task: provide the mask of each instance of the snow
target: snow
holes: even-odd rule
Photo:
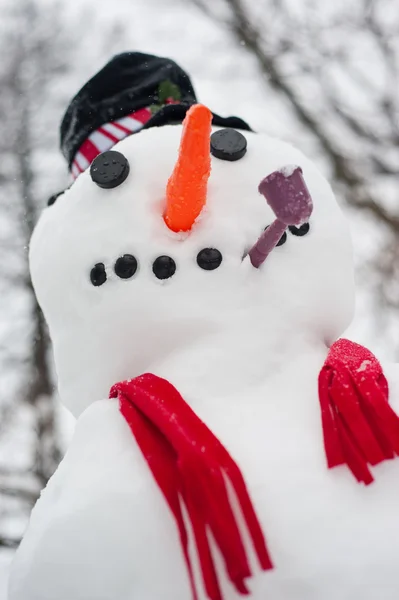
[[[280,600],[335,600],[342,597],[366,600],[375,600],[377,591],[384,590],[384,600],[397,599],[397,573],[395,559],[399,551],[399,540],[390,534],[397,525],[397,494],[399,490],[399,463],[391,461],[374,469],[377,480],[372,489],[359,486],[345,469],[327,470],[323,450],[315,374],[324,360],[326,350],[322,346],[311,348],[293,333],[280,346],[273,342],[280,359],[269,365],[259,353],[255,371],[265,364],[267,377],[254,378],[251,372],[234,376],[226,397],[217,365],[224,371],[229,365],[214,362],[213,373],[203,352],[190,351],[183,368],[195,363],[200,373],[174,368],[172,359],[159,373],[166,371],[195,409],[221,440],[241,466],[263,527],[277,569],[262,575],[254,565],[255,577],[248,582],[255,600],[271,597]],[[34,512],[31,527],[19,553],[10,600],[86,600],[90,598],[133,600],[187,600],[191,597],[175,524],[113,400],[94,402],[79,419],[74,439],[65,459]],[[204,371],[209,374],[214,393],[204,387],[199,392],[199,381]],[[222,584],[226,600],[239,600],[223,576]],[[240,360],[247,354],[250,338],[242,330]],[[276,365],[280,360],[286,367],[282,375]],[[251,380],[252,385],[239,386],[240,379]],[[218,571],[223,572],[221,560],[217,557]],[[364,564],[373,564],[373,569],[365,570]],[[258,334],[268,333],[265,326]]]
[[[286,178],[290,177],[298,167],[298,165],[286,165],[284,166],[279,168],[278,171],[283,174]]]
[[[176,347],[197,333],[214,329],[226,307],[258,304],[261,297],[247,295],[259,276],[239,267],[246,249],[253,245],[265,227],[275,220],[271,209],[258,193],[259,181],[279,167],[286,156],[288,162],[299,162],[315,204],[314,217],[322,220],[323,226],[311,227],[311,233],[300,242],[290,235],[288,243],[276,249],[261,270],[267,280],[267,293],[262,291],[263,315],[274,314],[279,305],[282,320],[295,311],[297,323],[306,324],[324,339],[333,341],[351,320],[353,303],[353,277],[350,241],[346,224],[327,183],[309,160],[293,147],[269,137],[247,133],[248,151],[244,158],[231,165],[213,157],[206,213],[186,239],[171,235],[162,218],[162,203],[168,178],[172,171],[180,140],[181,126],[146,130],[122,141],[115,147],[127,157],[131,166],[131,174],[124,184],[112,190],[101,190],[92,182],[88,172],[81,175],[73,187],[44,212],[31,244],[31,271],[36,292],[49,324],[53,342],[61,399],[77,417],[92,401],[105,397],[115,381],[144,373]],[[197,267],[195,258],[201,248],[217,247],[223,254],[222,268],[213,272],[204,272]],[[174,278],[160,283],[152,273],[151,263],[159,255],[171,255],[178,266]],[[121,282],[113,270],[115,259],[126,253],[133,254],[138,261],[138,270],[132,280]],[[106,285],[96,288],[92,286],[87,274],[96,262],[104,262],[108,276]],[[64,285],[54,285],[61,266],[68,285],[68,304],[65,300]],[[110,364],[110,368],[97,370],[94,376],[92,365]],[[335,301],[337,290],[342,290],[342,300]],[[300,289],[308,303],[300,299]],[[333,247],[336,260],[330,260]],[[132,320],[132,312],[141,316]]]
[[[399,490],[398,463],[378,468],[378,491],[362,489],[345,470],[326,470],[316,380],[327,353],[327,346],[343,332],[353,316],[354,284],[349,230],[328,184],[310,160],[286,143],[261,134],[247,134],[248,152],[233,164],[213,158],[206,212],[186,238],[171,235],[164,222],[162,200],[180,143],[181,125],[147,130],[123,140],[115,148],[126,156],[132,169],[125,183],[111,190],[98,189],[87,172],[44,213],[31,242],[30,256],[32,280],[51,332],[62,400],[79,419],[69,451],[32,514],[32,520],[13,569],[10,600],[86,600],[87,596],[124,600],[186,600],[189,596],[188,581],[174,522],[115,402],[107,399],[111,384],[149,371],[170,380],[231,453],[242,469],[277,567],[272,573],[257,574],[250,582],[254,600],[272,597],[276,600],[349,597],[375,600],[375,590],[387,582],[386,600],[396,599],[396,567],[391,558],[399,553],[399,541],[387,535],[397,521],[395,498]],[[286,244],[273,250],[258,270],[243,255],[275,216],[258,191],[259,182],[283,164],[299,164],[314,203],[310,232],[302,238],[289,234]],[[178,267],[174,277],[161,283],[152,274],[152,261],[162,253],[173,257]],[[132,279],[121,282],[112,269],[117,257],[128,252],[136,257],[140,266]],[[199,249],[216,246],[224,257],[216,271],[202,271],[195,262]],[[93,264],[102,260],[107,267],[107,283],[93,288],[88,275]],[[222,577],[226,600],[237,598],[226,578]],[[386,569],[364,570],[375,559]],[[217,557],[218,570],[223,573],[222,561]],[[63,281],[56,276],[62,268]]]
[[[359,368],[358,367],[357,372],[362,372],[366,370],[367,370],[367,368],[371,363],[371,361],[369,360],[364,360],[361,364]]]

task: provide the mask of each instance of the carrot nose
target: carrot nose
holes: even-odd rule
[[[212,113],[208,108],[197,103],[189,109],[183,122],[183,129],[177,162],[167,184],[166,197],[166,207],[164,218],[166,224],[173,232],[189,231],[205,205],[207,193],[207,184],[211,170],[210,143]]]

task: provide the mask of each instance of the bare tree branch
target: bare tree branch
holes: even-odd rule
[[[399,310],[387,283],[395,269],[387,269],[387,260],[396,261],[399,242],[399,96],[397,92],[399,67],[399,14],[395,9],[395,0],[364,0],[363,7],[349,3],[334,6],[332,11],[326,11],[324,4],[309,0],[303,0],[299,11],[286,1],[263,0],[262,11],[259,5],[248,0],[192,0],[193,4],[230,33],[236,44],[255,58],[262,78],[267,88],[272,88],[287,101],[291,111],[300,127],[310,133],[329,164],[334,185],[352,208],[371,217],[382,242],[372,263],[368,265],[376,285],[368,285],[374,290],[377,303],[383,294],[385,306]],[[366,38],[371,68],[365,69],[357,55],[356,39],[363,45]],[[318,101],[314,103],[306,87],[310,80],[310,89],[316,90]],[[394,17],[391,22],[379,16],[389,8]],[[354,88],[349,95],[347,86]],[[324,19],[328,12],[329,20]]]
[[[57,77],[62,77],[67,67],[67,55],[65,51],[62,13],[59,6],[48,7],[37,0],[25,0],[15,3],[10,0],[8,8],[1,16],[9,19],[9,31],[0,45],[3,59],[0,65],[0,118],[0,154],[2,167],[1,178],[0,213],[8,223],[8,233],[3,242],[2,259],[5,268],[0,271],[0,280],[15,299],[24,300],[16,318],[9,313],[9,326],[4,328],[5,338],[0,341],[3,365],[10,373],[16,371],[15,383],[12,389],[8,389],[8,397],[1,402],[2,425],[0,443],[10,429],[20,422],[30,429],[26,445],[27,467],[17,482],[14,476],[19,468],[10,462],[8,466],[10,473],[0,470],[0,496],[21,501],[21,510],[27,514],[57,466],[61,456],[57,427],[56,409],[53,397],[54,386],[50,361],[50,342],[43,316],[35,297],[28,271],[27,250],[34,227],[41,209],[41,200],[38,196],[39,173],[36,164],[37,153],[46,150],[47,139],[42,130],[50,129],[49,122],[38,129],[39,116],[43,119],[52,118],[51,89]],[[0,545],[15,545],[18,541],[3,536]],[[31,418],[19,420],[28,411]],[[16,336],[19,342],[17,347],[12,343]],[[56,133],[57,123],[50,127]]]

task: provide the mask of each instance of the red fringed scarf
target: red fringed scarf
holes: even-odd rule
[[[229,499],[224,477],[229,479],[236,495],[262,570],[272,569],[272,565],[261,528],[240,470],[225,448],[191,409],[176,389],[167,381],[151,374],[145,374],[132,380],[116,384],[111,390],[110,398],[119,398],[121,412],[128,424],[177,522],[183,551],[189,574],[194,600],[198,599],[188,548],[188,536],[182,515],[181,502],[184,502],[193,531],[205,588],[210,600],[223,600],[208,540],[208,529],[222,553],[229,578],[239,593],[245,595],[249,594],[245,581],[251,574],[245,549]]]
[[[333,344],[319,376],[319,396],[321,408],[325,450],[329,469],[345,463],[359,482],[369,484],[374,480],[367,465],[375,465],[387,459],[391,459],[399,454],[399,418],[388,403],[388,384],[377,359],[368,349],[346,339],[341,339]]]
[[[181,502],[185,505],[192,528],[206,592],[210,600],[223,600],[207,533],[211,533],[223,556],[228,577],[240,594],[249,594],[245,581],[251,574],[245,549],[227,491],[225,478],[229,479],[236,495],[262,570],[272,569],[272,564],[261,528],[240,470],[227,451],[202,421],[198,418],[179,393],[169,382],[151,374],[145,374],[133,380],[115,384],[110,393],[111,398],[119,398],[121,412],[128,424],[175,518],[188,571],[194,600],[198,599],[188,548],[188,535],[183,519]],[[346,464],[359,482],[370,484],[374,479],[368,467],[399,455],[399,418],[388,403],[388,385],[377,358],[365,348],[348,340],[342,339],[333,344],[319,376],[319,393],[325,449],[329,468]]]

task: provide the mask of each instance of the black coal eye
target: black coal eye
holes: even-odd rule
[[[284,244],[287,240],[287,234],[288,233],[284,232],[279,241],[276,245],[276,246],[280,246]],[[266,230],[269,226],[266,226],[265,229]]]
[[[309,231],[310,227],[309,223],[305,223],[299,227],[293,226],[289,226],[289,229],[292,234],[296,236],[302,236],[306,235]]]
[[[107,276],[105,271],[105,267],[103,263],[98,263],[94,265],[94,266],[91,270],[90,274],[90,278],[91,282],[94,286],[99,286],[103,285],[106,281],[107,280]]]
[[[56,193],[51,196],[50,197],[47,202],[47,206],[51,206],[52,205],[56,202],[57,198],[63,194],[65,190],[62,191],[57,193]]]
[[[61,191],[52,195],[48,200],[47,202],[47,206],[50,206],[54,204],[58,198],[59,197],[69,190],[72,187],[73,183],[73,181],[68,187]]]
[[[176,263],[171,257],[167,256],[159,256],[154,262],[152,268],[154,273],[157,278],[162,280],[167,279],[173,276],[176,270]]]
[[[212,270],[217,269],[220,265],[223,259],[222,255],[220,251],[214,248],[205,248],[198,253],[197,258],[197,262],[198,266],[205,270]]]
[[[98,155],[93,161],[90,168],[90,174],[93,182],[102,188],[108,189],[117,187],[125,181],[129,173],[130,168],[128,161],[125,156],[118,152],[111,150]]]
[[[240,159],[245,155],[247,148],[247,141],[243,134],[233,129],[223,129],[213,133],[210,140],[211,146],[211,154],[217,158],[229,161],[235,161]]]
[[[127,279],[132,277],[136,273],[138,264],[136,258],[132,255],[126,254],[117,259],[114,268],[115,272],[117,276],[123,279]]]

